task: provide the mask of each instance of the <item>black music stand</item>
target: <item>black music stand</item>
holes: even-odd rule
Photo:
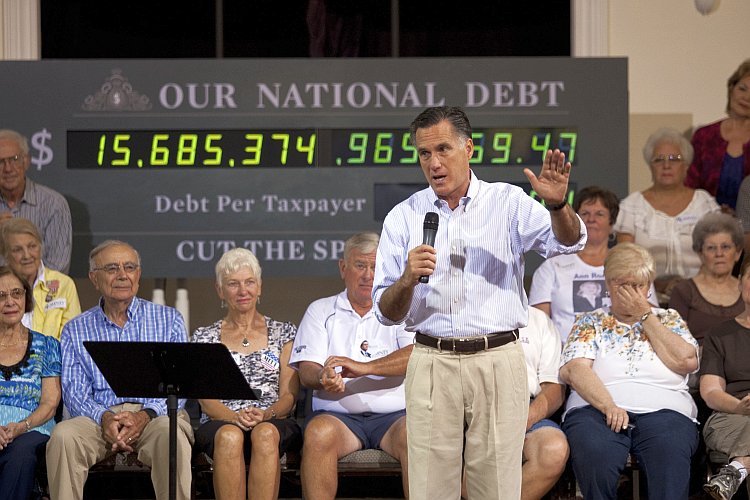
[[[123,342],[106,342],[84,341],[83,344],[115,393],[120,398],[166,398],[169,421],[169,499],[174,500],[176,496],[176,438],[178,398],[207,399],[259,399],[260,392],[251,388],[225,345],[217,343]]]

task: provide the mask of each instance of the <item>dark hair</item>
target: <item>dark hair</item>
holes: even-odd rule
[[[410,136],[411,144],[416,146],[416,131],[420,129],[432,127],[445,120],[451,123],[457,134],[463,139],[470,139],[472,136],[472,129],[468,117],[462,108],[453,106],[441,106],[439,107],[430,107],[421,112],[413,121],[410,126]]]
[[[619,211],[619,200],[616,194],[606,189],[596,186],[588,186],[579,190],[574,197],[573,209],[577,214],[582,204],[599,200],[609,210],[609,218],[610,225],[614,225],[616,221]]]
[[[25,278],[21,276],[14,270],[8,266],[4,265],[0,267],[0,278],[8,275],[12,275],[18,279],[21,283],[24,289],[25,293],[25,307],[24,312],[28,313],[32,311],[33,307],[33,297],[32,290],[31,286]]]

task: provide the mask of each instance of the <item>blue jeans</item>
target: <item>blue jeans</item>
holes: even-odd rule
[[[37,456],[43,457],[44,449],[49,436],[36,431],[31,431],[18,436],[4,449],[0,451],[0,500],[28,499],[33,489],[36,471]]]
[[[648,497],[663,500],[688,498],[691,458],[698,446],[699,438],[696,423],[683,415],[671,410],[663,410],[642,414],[628,413],[631,423],[634,427],[621,432],[613,432],[606,424],[605,416],[590,405],[570,411],[561,425],[569,441],[573,469],[584,498],[599,499],[616,499],[618,480],[625,467],[628,454],[632,452],[638,461],[640,469],[645,475],[648,488]]]

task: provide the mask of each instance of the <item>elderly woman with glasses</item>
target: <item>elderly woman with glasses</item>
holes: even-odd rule
[[[53,418],[61,397],[60,377],[61,373],[60,344],[55,338],[33,331],[22,324],[22,318],[32,307],[32,291],[27,281],[9,267],[0,266],[0,359],[0,500],[29,499],[33,488],[37,459],[44,451],[52,429],[55,423]]]
[[[42,261],[43,249],[42,238],[36,226],[29,220],[21,218],[11,218],[0,223],[0,252],[4,257],[8,265],[31,285],[33,292],[33,300],[28,311],[23,318],[23,324],[28,328],[53,337],[59,340],[63,326],[71,319],[81,313],[80,303],[74,281],[66,275],[46,267]]]
[[[609,251],[604,264],[605,284],[611,297],[611,307],[581,314],[575,322],[562,354],[561,378],[574,389],[568,400],[562,426],[570,444],[572,466],[585,499],[616,499],[618,481],[630,452],[634,454],[647,479],[649,498],[667,499],[684,499],[688,497],[691,458],[698,445],[697,410],[687,386],[688,374],[698,369],[697,343],[678,313],[670,309],[653,308],[646,299],[655,273],[653,260],[647,249],[631,243],[621,243]]]
[[[698,220],[707,213],[719,210],[719,206],[711,195],[704,190],[687,187],[684,182],[688,167],[693,157],[693,148],[684,136],[674,129],[662,128],[650,135],[643,150],[644,158],[650,167],[653,184],[644,191],[632,193],[620,203],[620,211],[614,227],[618,242],[634,242],[646,248],[654,256],[656,276],[655,284],[660,304],[667,304],[672,288],[679,280],[694,276],[700,268],[700,258],[692,249],[692,231]]]
[[[743,233],[737,220],[730,215],[718,212],[707,214],[698,221],[692,233],[693,249],[699,256],[702,265],[696,275],[675,285],[669,303],[670,307],[678,311],[687,323],[694,338],[701,344],[706,333],[717,324],[735,317],[743,311],[744,307],[739,288],[739,281],[731,272],[742,254]]]
[[[296,371],[289,367],[292,346],[297,330],[294,324],[273,320],[256,310],[261,296],[261,268],[255,255],[247,249],[237,248],[225,252],[216,265],[216,290],[227,312],[226,316],[209,326],[197,329],[192,336],[192,342],[211,343],[223,343],[229,350],[251,387],[262,391],[259,401],[227,400],[200,400],[203,413],[200,427],[196,432],[195,448],[206,453],[213,458],[213,483],[217,499],[274,499],[278,497],[280,481],[280,456],[287,451],[297,451],[301,446],[302,438],[301,429],[294,418],[288,418],[292,412],[299,389],[299,379]],[[247,459],[250,471],[245,475]],[[209,367],[214,370],[221,367]]]

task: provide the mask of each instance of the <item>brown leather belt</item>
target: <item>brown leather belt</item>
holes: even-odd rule
[[[518,339],[518,329],[513,331],[493,333],[481,336],[466,338],[440,338],[431,336],[416,332],[415,337],[416,342],[442,351],[446,351],[466,353],[474,353],[501,346]]]

